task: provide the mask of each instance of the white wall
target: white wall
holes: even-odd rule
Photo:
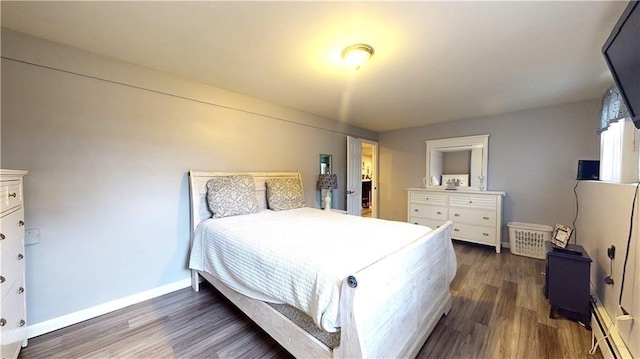
[[[612,318],[622,314],[618,307],[618,303],[622,278],[622,273],[630,226],[633,199],[636,188],[636,184],[618,184],[599,182],[586,181],[580,183],[577,189],[580,210],[576,225],[578,229],[578,243],[584,247],[593,261],[591,268],[591,283],[596,293]],[[640,224],[640,197],[636,202],[632,236],[626,273],[622,304],[625,308],[635,318],[640,318],[640,257],[640,248],[638,231]],[[618,322],[618,330],[634,358],[640,357],[640,327],[638,320]],[[606,251],[612,244],[616,249],[613,265],[613,285],[604,284],[604,278],[611,274],[611,264]]]
[[[26,228],[40,228],[41,242],[27,247],[28,318],[31,326],[189,278],[187,264],[189,235],[187,170],[300,170],[304,179],[305,195],[308,206],[318,207],[316,187],[320,153],[333,154],[334,168],[339,177],[339,191],[344,190],[346,167],[346,134],[376,140],[377,134],[230,92],[2,29],[2,97],[1,168],[30,170],[25,179]],[[344,196],[335,195],[336,207],[344,209]]]

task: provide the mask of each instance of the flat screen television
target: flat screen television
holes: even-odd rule
[[[602,51],[607,64],[616,84],[629,111],[636,128],[640,128],[640,6],[638,6],[639,1],[631,1],[627,6],[613,29],[609,37],[603,46]]]

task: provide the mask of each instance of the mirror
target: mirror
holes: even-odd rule
[[[332,155],[328,154],[320,154],[319,158],[320,168],[320,174],[332,174]],[[321,189],[320,192],[319,202],[324,209],[325,205],[323,198],[325,198],[327,190]],[[331,203],[333,203],[333,190],[330,194]]]
[[[458,182],[458,189],[473,190],[486,190],[487,178],[488,150],[488,135],[482,135],[430,140],[426,141],[426,176],[423,181],[424,185],[428,188],[446,188],[448,183]]]
[[[332,155],[328,154],[320,154],[320,174],[331,174],[332,172]]]

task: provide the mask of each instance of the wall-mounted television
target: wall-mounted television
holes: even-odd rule
[[[629,111],[636,128],[640,128],[640,8],[638,1],[631,1],[627,6],[613,29],[609,37],[603,46],[602,51],[607,64],[616,84]]]

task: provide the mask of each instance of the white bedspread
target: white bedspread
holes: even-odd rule
[[[205,220],[197,227],[190,259],[190,268],[206,272],[214,276],[231,288],[251,298],[294,306],[311,316],[318,326],[327,331],[334,332],[340,327],[338,314],[340,286],[343,279],[428,233],[432,229],[407,223],[351,216],[310,208],[302,208],[293,210],[276,212],[269,210],[247,215]],[[449,273],[455,273],[455,253],[451,250],[453,268]]]

